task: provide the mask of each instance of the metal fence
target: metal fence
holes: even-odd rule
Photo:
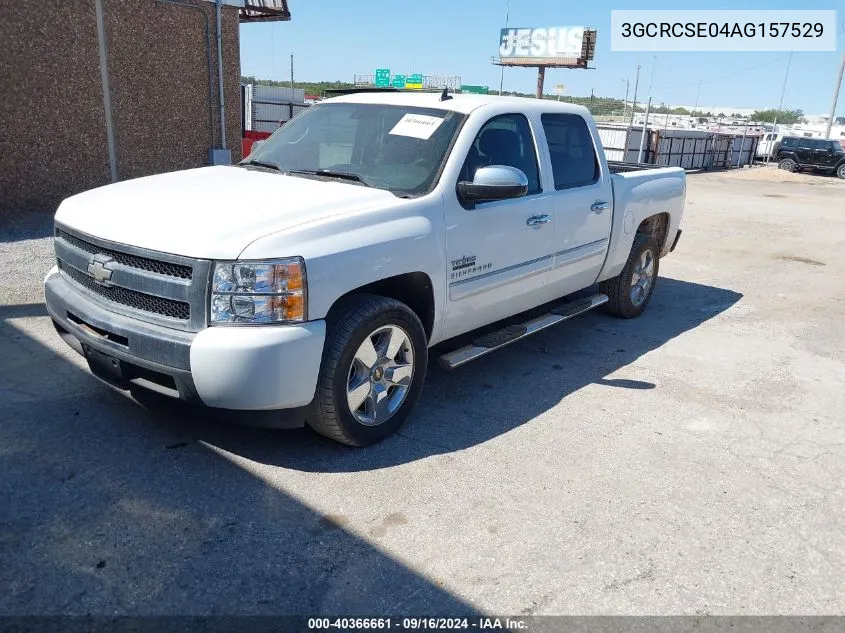
[[[727,134],[703,130],[647,128],[640,126],[629,127],[618,123],[599,123],[597,125],[600,138],[608,160],[636,164],[646,164],[681,167],[688,170],[709,169],[724,169],[749,165],[754,161],[758,136]]]
[[[242,129],[258,132],[273,132],[300,112],[308,107],[305,103],[305,94],[303,89],[292,89],[287,87],[256,84],[242,84],[241,88],[242,106]]]
[[[602,143],[609,160],[630,163],[677,166],[687,169],[727,169],[751,165],[759,153],[757,149],[764,130],[752,125],[739,115],[718,118],[693,115],[665,105],[633,103],[633,100],[590,97],[574,97],[558,96],[556,100],[585,106],[597,122]]]

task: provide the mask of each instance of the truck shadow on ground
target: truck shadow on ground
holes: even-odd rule
[[[606,377],[674,338],[697,327],[736,304],[743,295],[730,290],[662,277],[647,312],[637,320],[619,320],[597,313],[588,314],[507,347],[455,371],[443,372],[433,361],[420,402],[399,434],[376,446],[353,450],[326,440],[307,430],[273,431],[241,427],[226,419],[180,405],[159,407],[154,402],[152,411],[165,415],[186,441],[202,441],[231,453],[263,464],[314,472],[348,472],[384,468],[479,445],[529,422],[586,385],[597,384],[621,390],[620,397],[636,398],[637,391],[657,388],[652,382]]]
[[[290,470],[317,472],[362,472],[401,464],[482,444],[528,423],[585,385],[600,384],[634,400],[641,389],[660,388],[649,381],[611,376],[615,371],[728,309],[742,297],[734,291],[663,278],[647,314],[635,321],[622,321],[592,313],[509,347],[451,374],[432,369],[419,406],[399,435],[368,449],[351,449],[326,440],[307,430],[269,431],[238,426],[200,409],[173,404],[146,409],[95,380],[56,338],[58,354],[41,342],[55,336],[37,302],[0,307],[0,461],[0,560],[0,614],[74,613],[79,614],[333,614],[473,613],[474,609],[442,586],[446,580],[429,579],[385,553],[376,532],[365,538],[347,529],[344,516],[317,513],[286,492]],[[402,508],[371,508],[373,526]],[[254,471],[255,463],[278,467],[279,478],[264,479],[273,470]],[[337,481],[353,490],[359,483]]]
[[[29,315],[40,316],[39,303],[0,306],[0,534],[0,615],[291,615],[394,616],[445,613],[470,616],[479,612],[444,588],[445,581],[427,578],[385,552],[380,542],[388,525],[393,529],[420,529],[412,524],[389,522],[402,508],[373,508],[370,531],[360,536],[350,530],[344,515],[316,512],[286,492],[284,483],[268,483],[243,465],[198,442],[181,442],[180,437],[201,437],[201,428],[173,417],[153,415],[91,377],[72,356],[59,355],[42,342],[54,335],[47,319],[27,319]],[[225,628],[219,618],[205,627],[201,621],[160,622],[147,629],[208,631]],[[137,622],[102,622],[96,618],[77,623],[77,630],[137,630]],[[231,622],[227,630],[261,628],[261,622]],[[260,435],[243,435],[247,444],[261,441]],[[54,631],[74,623],[55,621]]]

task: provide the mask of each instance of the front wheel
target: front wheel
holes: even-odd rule
[[[836,175],[840,178],[845,179],[845,163],[842,163],[836,170]]]
[[[600,292],[607,295],[609,300],[604,306],[604,311],[615,316],[623,318],[634,318],[640,316],[646,308],[653,294],[658,275],[659,265],[659,246],[654,237],[646,234],[638,233],[635,238],[629,257],[620,275],[599,284]]]
[[[361,294],[350,298],[331,318],[315,397],[307,423],[317,432],[339,442],[354,446],[367,446],[382,440],[398,430],[418,400],[425,379],[427,364],[427,338],[420,320],[408,306],[396,300],[378,296]]]
[[[789,172],[793,172],[797,171],[798,165],[793,159],[786,158],[779,161],[778,165],[779,169],[784,170]]]

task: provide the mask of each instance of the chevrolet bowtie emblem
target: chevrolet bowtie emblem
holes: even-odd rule
[[[92,257],[88,263],[87,270],[96,283],[105,286],[111,286],[110,282],[113,272],[108,266],[116,261],[106,255],[98,254]]]

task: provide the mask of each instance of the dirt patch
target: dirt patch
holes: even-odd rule
[[[796,183],[818,185],[839,185],[844,183],[834,177],[812,173],[796,173],[778,169],[777,165],[771,164],[766,166],[738,169],[725,172],[726,176],[733,179],[773,182]],[[767,197],[779,197],[775,195],[767,195]]]

